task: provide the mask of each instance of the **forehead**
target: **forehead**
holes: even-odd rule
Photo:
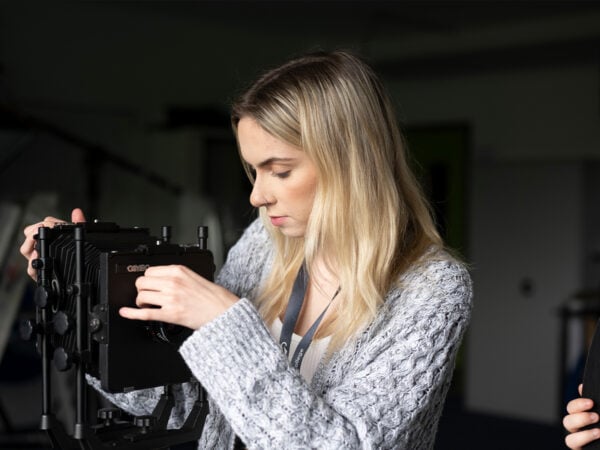
[[[262,128],[253,118],[245,117],[240,120],[237,127],[237,136],[242,158],[248,163],[256,167],[268,159],[291,159],[295,160],[307,158],[306,153],[299,148],[288,143],[272,135]]]

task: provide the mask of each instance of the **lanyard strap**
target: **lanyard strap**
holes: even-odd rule
[[[290,355],[289,354],[292,335],[300,314],[305,297],[308,279],[304,264],[303,264],[300,269],[294,283],[286,311],[284,317],[280,339],[280,344],[286,356]],[[329,307],[340,291],[340,286],[338,288],[325,308],[306,333],[302,338],[297,347],[292,358],[291,362],[294,367],[298,369],[300,368],[303,358],[310,344],[317,329]]]

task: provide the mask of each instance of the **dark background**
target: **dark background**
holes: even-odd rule
[[[218,264],[254,214],[247,201],[249,187],[240,166],[228,119],[229,103],[260,71],[309,50],[345,48],[362,55],[379,72],[395,103],[415,167],[434,206],[440,230],[471,266],[475,287],[475,306],[472,323],[461,352],[439,433],[438,448],[563,448],[560,422],[566,399],[573,397],[598,309],[600,230],[599,196],[600,120],[600,3],[594,2],[537,1],[301,2],[22,1],[0,2],[0,204],[17,213],[14,226],[0,224],[14,250],[1,253],[0,318],[9,342],[0,354],[0,402],[7,418],[0,425],[4,437],[37,427],[39,415],[39,367],[29,344],[20,342],[11,326],[28,311],[29,281],[19,279],[23,263],[13,251],[19,246],[21,226],[51,213],[67,219],[72,207],[81,206],[91,218],[149,227],[157,233],[161,224],[173,225],[175,241],[192,241],[196,224],[210,224]],[[13,313],[8,304],[19,304]]]

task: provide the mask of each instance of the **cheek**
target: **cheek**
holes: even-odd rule
[[[304,183],[299,188],[295,189],[293,194],[295,201],[299,206],[304,214],[309,214],[312,209],[313,204],[316,192],[316,182],[311,183]]]

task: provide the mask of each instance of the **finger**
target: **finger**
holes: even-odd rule
[[[165,301],[165,295],[160,292],[156,291],[150,291],[146,290],[138,293],[136,300],[136,305],[141,308],[151,306],[156,306],[160,307],[164,305]]]
[[[567,435],[565,439],[565,442],[568,447],[575,450],[579,450],[583,446],[593,441],[598,439],[600,436],[600,429],[596,428],[591,429],[578,432]]]
[[[31,262],[38,257],[37,251],[33,250],[30,255],[27,268],[27,273],[35,282],[37,279],[37,270],[32,267],[32,263]]]
[[[582,398],[578,398],[570,401],[567,405],[567,412],[570,414],[588,411],[594,406],[592,399]]]
[[[135,282],[135,285],[138,291],[138,293],[142,291],[169,291],[177,289],[177,283],[172,277],[156,276],[149,275],[151,276],[144,275],[137,278]]]
[[[41,221],[26,227],[23,232],[26,237],[29,238],[33,239],[33,236],[38,233],[39,228],[42,227],[53,227],[55,222],[49,222]]]
[[[81,208],[74,208],[71,214],[71,221],[74,223],[79,223],[84,222],[86,221],[85,216]]]
[[[563,419],[563,425],[566,430],[572,433],[580,430],[584,427],[597,423],[599,418],[598,414],[594,413],[584,412],[566,415]]]
[[[200,277],[197,273],[186,267],[187,266],[172,264],[174,265],[170,265],[152,266],[147,269],[145,273],[146,276],[165,277],[176,277],[189,276]]]
[[[44,226],[53,226],[57,224],[62,224],[66,223],[66,221],[62,219],[53,217],[51,216],[47,216],[43,221],[44,224],[48,224]]]
[[[23,231],[23,234],[28,238],[32,237],[37,231],[37,229],[41,226],[43,226],[43,222],[37,222],[39,223],[32,224],[25,227]]]
[[[52,217],[46,217],[44,220],[28,226],[24,230],[24,234],[28,237],[33,237],[38,231],[39,227],[47,227],[51,228],[58,224],[62,224],[67,223],[63,220]]]
[[[37,281],[37,274],[35,270],[33,269],[28,269],[27,272],[28,276],[34,280],[32,281]]]
[[[23,242],[23,243],[20,248],[20,253],[24,256],[29,259],[31,256],[35,248],[35,240],[28,238]]]
[[[152,266],[147,269],[144,274],[144,280],[140,280],[141,286],[146,286],[151,289],[164,290],[164,291],[173,290],[179,290],[191,283],[198,287],[208,287],[208,281],[197,273],[186,267],[181,265],[167,265],[163,266]],[[150,280],[160,280],[156,282]],[[155,284],[145,284],[151,282]]]
[[[119,309],[119,313],[122,317],[133,320],[154,321],[160,321],[161,319],[160,315],[161,311],[160,309],[148,308],[137,308],[123,307]]]

